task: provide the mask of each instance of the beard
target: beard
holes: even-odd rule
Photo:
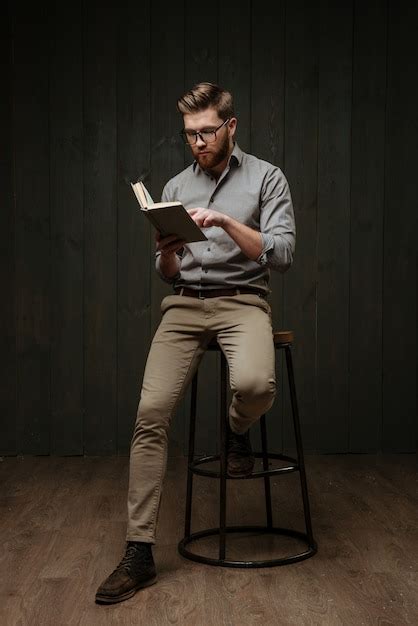
[[[204,154],[202,155],[198,152],[194,155],[199,164],[201,168],[210,172],[212,170],[218,165],[227,157],[229,150],[229,137],[227,133],[222,142],[217,149],[213,153],[210,149],[210,143],[209,145],[209,150],[207,146],[201,151],[203,152],[208,151],[208,154]]]

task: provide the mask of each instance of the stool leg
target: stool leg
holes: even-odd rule
[[[305,522],[308,540],[311,546],[312,546],[314,542],[312,529],[311,518],[308,494],[303,449],[298,410],[294,376],[291,348],[290,345],[285,347],[286,360],[292,409],[294,429],[295,435],[298,459],[301,487],[304,510]]]
[[[265,413],[260,418],[261,442],[262,446],[263,462],[263,470],[266,471],[269,469],[268,456],[267,443],[266,426]],[[265,497],[266,507],[267,524],[268,528],[272,528],[272,512],[271,497],[270,480],[270,476],[264,476]]]
[[[219,426],[220,430],[220,500],[219,523],[219,560],[225,559],[226,522],[226,447],[227,443],[226,438],[226,431],[228,415],[227,414],[227,365],[225,355],[221,352],[221,394],[220,422]]]
[[[189,537],[191,530],[191,515],[192,499],[193,477],[193,473],[191,470],[191,465],[194,460],[195,436],[196,417],[197,399],[197,393],[198,373],[196,372],[193,378],[191,392],[191,402],[190,419],[189,434],[188,457],[187,487],[186,498],[185,527],[185,537]]]

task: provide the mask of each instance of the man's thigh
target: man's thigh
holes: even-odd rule
[[[256,382],[262,380],[275,381],[275,355],[271,317],[271,310],[269,304],[263,299],[256,295],[243,294],[230,299],[233,302],[228,302],[228,315],[233,321],[218,332],[218,340],[227,358],[230,371],[231,388]]]
[[[156,407],[171,411],[190,381],[205,350],[207,342],[202,324],[203,319],[198,307],[183,300],[175,301],[182,296],[167,296],[161,303],[162,318],[152,341],[144,373],[141,396]]]

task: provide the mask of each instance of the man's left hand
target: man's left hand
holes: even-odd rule
[[[197,208],[193,208],[188,210],[188,212],[199,227],[209,227],[213,226],[224,227],[227,221],[227,216],[217,211],[199,207]]]
[[[222,227],[226,233],[230,236],[241,249],[244,254],[250,259],[255,260],[260,256],[263,248],[263,240],[260,232],[228,216],[217,211],[199,207],[190,209],[189,208],[188,212],[199,227],[206,227],[215,226]]]

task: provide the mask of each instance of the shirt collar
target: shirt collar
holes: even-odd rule
[[[227,168],[229,166],[236,165],[237,167],[241,166],[243,157],[243,152],[240,148],[236,142],[234,142],[234,147],[227,164]],[[198,164],[197,160],[194,160],[193,165],[193,169],[194,173],[196,171],[196,167]],[[201,169],[199,166],[199,170]]]

